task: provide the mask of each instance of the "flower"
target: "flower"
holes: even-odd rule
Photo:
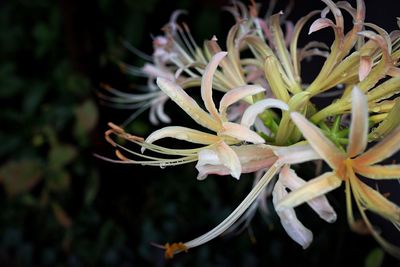
[[[265,142],[263,138],[249,128],[255,121],[258,114],[271,107],[283,109],[287,109],[287,105],[279,100],[273,99],[266,99],[250,105],[243,114],[240,124],[234,123],[228,121],[226,112],[228,107],[232,104],[246,97],[266,91],[262,87],[255,85],[247,85],[229,90],[222,98],[218,110],[213,101],[212,91],[213,77],[219,63],[225,56],[227,52],[219,52],[212,58],[205,71],[201,84],[201,96],[207,112],[203,109],[178,85],[164,78],[158,78],[157,83],[162,91],[200,125],[214,132],[214,134],[180,126],[168,126],[155,131],[146,138],[143,143],[148,146],[158,140],[164,138],[169,137],[194,143],[203,145],[205,146],[194,150],[192,156],[198,155],[198,163],[196,167],[200,170],[198,178],[203,179],[210,173],[226,173],[226,169],[234,177],[238,179],[242,171],[241,158],[250,157],[245,155],[244,149],[236,149],[244,156],[240,156],[229,146],[245,142],[256,144],[261,144]],[[244,160],[246,171],[255,171],[254,167],[248,167],[248,165],[255,164],[256,159]],[[147,147],[142,145],[142,153]],[[189,156],[184,153],[183,157]]]
[[[168,126],[155,131],[145,138],[129,134],[122,128],[111,123],[105,137],[116,149],[117,160],[107,160],[124,164],[138,164],[163,167],[196,162],[197,180],[205,179],[209,174],[230,175],[237,179],[244,173],[258,173],[250,192],[233,212],[212,230],[188,242],[168,243],[163,246],[167,259],[175,254],[203,244],[222,234],[236,230],[242,223],[247,226],[258,207],[265,212],[265,199],[272,193],[273,205],[287,234],[305,249],[313,240],[312,232],[298,220],[294,208],[305,202],[324,220],[332,224],[337,216],[324,194],[345,183],[348,220],[353,230],[362,231],[354,218],[352,206],[352,195],[366,225],[375,238],[393,255],[400,256],[399,249],[385,241],[372,226],[366,214],[366,209],[379,214],[400,228],[399,207],[376,190],[364,183],[360,175],[370,179],[397,179],[400,175],[400,165],[383,166],[376,163],[385,159],[400,149],[400,99],[398,90],[400,82],[400,32],[389,33],[375,24],[365,22],[365,4],[363,0],[356,0],[356,8],[344,1],[321,0],[327,5],[322,11],[312,11],[294,24],[286,20],[287,12],[271,13],[276,1],[272,1],[265,18],[260,17],[258,7],[252,0],[248,10],[243,3],[236,3],[226,9],[234,15],[236,22],[227,35],[226,48],[227,52],[223,52],[215,37],[205,41],[203,50],[196,45],[187,26],[175,23],[181,10],[174,13],[169,24],[164,29],[165,34],[154,39],[154,52],[150,61],[140,70],[126,66],[126,70],[147,76],[149,91],[142,95],[127,95],[109,87],[105,88],[116,97],[102,97],[117,107],[151,107],[151,122],[169,122],[170,118],[164,112],[164,103],[170,99],[195,121],[199,127]],[[317,14],[321,15],[310,26],[308,34],[327,28],[333,29],[334,39],[330,46],[314,40],[302,47],[298,47],[298,39],[306,23]],[[299,163],[322,159],[333,169],[307,182],[300,178],[294,170]],[[304,83],[301,73],[302,61],[315,56],[323,56],[325,61],[315,78],[308,84]],[[194,148],[177,149],[158,145],[159,139],[172,138],[196,144]],[[121,145],[113,139],[115,135],[140,146],[141,153]],[[196,102],[190,95],[191,87],[200,87],[202,103]],[[354,20],[350,31],[345,30],[344,11]],[[331,97],[332,102],[321,108],[316,97]],[[214,90],[224,92],[218,107],[214,101]],[[377,145],[365,152],[368,142],[379,141]],[[278,174],[275,184],[270,181]],[[142,100],[149,101],[144,106]]]
[[[320,158],[308,144],[296,144],[296,145],[285,147],[270,147],[276,156],[274,163],[267,169],[265,173],[257,182],[249,193],[236,208],[231,214],[215,227],[206,233],[192,240],[186,242],[168,243],[161,247],[165,249],[165,254],[166,258],[171,258],[176,254],[201,245],[208,242],[227,231],[232,227],[236,227],[235,222],[237,222],[242,215],[247,216],[252,216],[251,207],[255,204],[257,205],[260,196],[272,179],[281,169],[285,164],[296,164]],[[310,203],[320,216],[325,218],[326,220],[333,221],[336,216],[333,211],[327,203],[324,198],[311,201]],[[293,238],[297,241],[297,238],[302,234],[292,233],[298,229],[300,224],[297,220],[296,216],[289,216],[287,212],[280,212],[281,220],[289,234]],[[286,186],[291,186],[288,181],[284,181]],[[303,244],[302,240],[297,242]],[[292,179],[286,176],[285,179]],[[295,182],[299,183],[299,179]],[[276,199],[280,199],[279,195]],[[243,220],[247,220],[245,216]],[[250,212],[246,213],[247,212],[250,208]]]
[[[400,257],[400,249],[384,240],[372,225],[365,211],[369,210],[392,222],[396,227],[400,227],[400,208],[377,191],[362,181],[357,174],[373,180],[396,179],[400,178],[400,165],[380,165],[375,163],[385,160],[400,149],[400,127],[398,127],[373,147],[364,152],[367,146],[368,136],[368,109],[366,96],[356,87],[352,91],[352,117],[349,136],[349,142],[345,153],[331,142],[319,129],[298,113],[291,113],[292,119],[309,143],[331,168],[332,172],[325,173],[320,176],[309,181],[283,198],[276,206],[277,211],[282,211],[288,208],[292,208],[311,200],[339,187],[344,182],[346,186],[346,198],[348,222],[353,230],[359,230],[354,218],[352,204],[351,193],[365,223],[369,230],[379,243],[390,253],[395,256]]]

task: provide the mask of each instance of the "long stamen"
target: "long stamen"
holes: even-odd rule
[[[210,241],[223,233],[237,221],[240,217],[251,205],[265,188],[283,164],[277,163],[272,165],[256,185],[246,197],[239,205],[227,218],[214,228],[208,232],[190,241],[183,243],[184,246],[180,245],[171,246],[174,244],[183,244],[181,243],[174,243],[167,247],[170,256],[178,253],[184,251],[184,248],[187,249],[199,246]]]

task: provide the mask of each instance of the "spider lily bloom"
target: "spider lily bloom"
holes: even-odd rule
[[[238,179],[242,171],[240,160],[235,152],[229,145],[239,144],[244,141],[249,143],[258,144],[265,143],[264,139],[255,132],[249,129],[254,123],[258,114],[271,107],[287,110],[287,105],[279,100],[271,99],[266,99],[258,102],[248,107],[242,117],[240,124],[227,121],[226,109],[232,104],[244,98],[265,91],[262,87],[255,85],[249,85],[243,86],[229,90],[222,98],[218,110],[213,102],[212,93],[213,76],[220,62],[226,54],[226,52],[220,52],[213,56],[204,73],[201,84],[201,96],[207,112],[200,107],[182,88],[172,82],[165,79],[159,78],[157,82],[161,90],[167,95],[200,125],[214,132],[215,134],[208,133],[185,127],[177,126],[169,126],[156,131],[146,138],[145,143],[149,144],[162,138],[170,137],[195,143],[205,145],[204,149],[199,149],[199,156],[198,169],[204,169],[198,178],[204,178],[209,171],[202,168],[209,165],[218,165],[219,161],[229,170],[231,175]],[[216,171],[211,172],[224,172],[224,170]],[[145,147],[141,150],[144,151]]]
[[[144,54],[125,42],[125,46],[131,51],[146,61],[143,67],[139,68],[131,65],[120,62],[120,67],[123,72],[134,76],[147,78],[147,85],[139,87],[144,92],[132,93],[128,93],[117,90],[107,85],[103,86],[107,94],[99,92],[98,96],[105,105],[115,108],[121,109],[136,110],[126,121],[123,125],[126,125],[147,109],[150,109],[149,119],[152,124],[157,125],[161,122],[164,123],[170,123],[171,119],[164,111],[164,105],[168,98],[158,87],[155,82],[158,76],[178,83],[181,87],[186,88],[200,85],[200,75],[208,62],[204,53],[196,43],[191,35],[188,27],[184,23],[182,27],[176,22],[179,16],[183,11],[179,10],[174,12],[171,16],[170,22],[163,28],[165,34],[157,36],[153,39],[153,54],[150,56]],[[196,71],[191,70],[192,66],[196,68]]]
[[[389,221],[399,228],[400,224],[400,208],[377,191],[363,182],[356,175],[360,175],[373,180],[398,179],[400,175],[400,165],[383,165],[375,164],[388,158],[400,149],[400,127],[398,127],[373,147],[364,152],[367,146],[368,136],[368,109],[366,96],[356,87],[352,90],[352,118],[350,127],[349,140],[346,152],[344,152],[333,144],[319,129],[298,113],[292,113],[291,117],[309,143],[333,170],[311,180],[298,189],[291,192],[278,203],[276,207],[279,212],[288,208],[292,208],[311,200],[339,187],[344,181],[346,188],[346,198],[348,222],[353,230],[360,230],[355,222],[353,213],[351,192],[353,194],[354,200],[365,223],[369,230],[379,243],[390,253],[396,257],[400,257],[400,248],[391,244],[381,237],[368,218],[366,212],[368,210],[381,216]]]

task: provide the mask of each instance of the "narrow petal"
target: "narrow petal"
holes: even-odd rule
[[[219,137],[220,136],[228,136],[236,138],[238,140],[244,141],[255,144],[260,144],[265,143],[265,140],[255,132],[241,125],[234,123],[228,122],[224,122],[222,126],[222,130],[218,132]]]
[[[216,121],[196,103],[196,101],[192,98],[178,85],[166,79],[162,78],[157,78],[157,84],[164,93],[166,94],[191,117],[199,124],[207,128],[212,130],[217,131],[219,127]]]
[[[287,110],[289,109],[287,105],[283,102],[279,100],[275,99],[266,99],[257,102],[248,107],[245,111],[242,117],[241,124],[244,126],[249,127],[254,124],[255,121],[258,115],[268,108],[277,108],[283,110]]]
[[[169,137],[190,142],[200,144],[204,144],[206,145],[215,143],[221,140],[218,136],[210,134],[189,128],[185,127],[175,126],[168,126],[155,131],[146,138],[145,143],[152,143],[160,139],[164,138]]]
[[[226,166],[230,171],[230,173],[234,178],[239,179],[241,174],[242,169],[240,161],[236,153],[224,142],[219,142],[215,147],[216,152],[220,160],[222,165]]]
[[[311,231],[305,227],[298,219],[293,208],[289,208],[277,212],[280,219],[281,223],[288,235],[305,249],[310,245],[313,239],[313,235]],[[273,197],[273,202],[276,206],[283,198],[287,196],[287,192],[285,188],[282,183],[278,180],[275,185],[272,195]]]
[[[344,159],[344,154],[326,137],[324,135],[319,128],[318,128],[310,122],[302,115],[296,112],[292,112],[291,117],[294,123],[295,123],[309,143],[313,148],[329,165],[333,169],[339,169],[343,163]]]
[[[219,52],[213,56],[206,68],[203,75],[201,82],[201,96],[204,102],[206,108],[214,119],[219,122],[220,118],[220,117],[214,103],[212,96],[212,90],[213,77],[218,65],[221,61],[227,54],[227,52]]]
[[[389,134],[381,141],[361,155],[354,160],[357,165],[371,165],[378,162],[382,161],[396,153],[400,148],[400,127],[398,127]]]
[[[274,147],[275,154],[279,157],[279,161],[283,164],[297,164],[301,163],[318,159],[321,159],[320,155],[308,144],[295,144],[295,145],[279,147]]]
[[[319,196],[307,202],[308,205],[324,220],[330,223],[336,222],[337,217],[336,212],[335,212],[325,196]],[[279,175],[279,179],[285,187],[289,188],[292,191],[296,190],[300,188],[306,184],[306,182],[298,176],[294,170],[290,169],[288,165],[285,165],[281,170]]]
[[[354,157],[358,155],[364,151],[367,145],[368,137],[368,107],[367,100],[366,96],[362,93],[360,89],[355,86],[352,91],[352,113],[349,138],[349,144],[347,148],[348,155],[350,158]]]
[[[167,100],[168,99],[163,99],[159,101],[158,101],[156,109],[156,113],[158,118],[164,123],[171,123],[171,120],[169,116],[165,113],[164,108],[165,103]]]
[[[332,20],[325,18],[320,18],[316,20],[315,20],[310,27],[308,34],[310,34],[314,32],[318,31],[324,28],[329,27],[335,28],[335,25]]]
[[[353,176],[350,180],[354,194],[358,201],[360,201],[364,207],[374,212],[375,213],[380,215],[388,220],[398,224],[400,223],[400,208],[395,204],[383,196],[377,191],[360,181],[357,177]]]
[[[371,57],[367,56],[361,56],[360,59],[359,76],[359,80],[360,82],[364,80],[370,72],[372,68],[373,61],[372,61]]]
[[[353,165],[353,167],[357,173],[361,174],[361,175],[369,178],[378,180],[389,179],[400,179],[400,165],[371,165],[373,166],[363,165],[359,166],[357,165]]]
[[[341,185],[342,180],[337,177],[334,173],[330,172],[323,174],[320,176],[309,181],[303,186],[298,189],[291,192],[275,206],[277,210],[282,210],[288,208],[293,208],[303,203],[311,200],[315,198],[323,195],[335,189]]]
[[[220,102],[219,111],[222,115],[223,114],[225,113],[227,108],[234,103],[248,96],[250,96],[264,91],[266,90],[262,87],[257,85],[245,85],[247,86],[242,86],[229,90],[222,98]]]

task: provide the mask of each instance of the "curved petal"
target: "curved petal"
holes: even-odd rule
[[[190,142],[200,144],[204,144],[206,145],[215,143],[221,140],[221,138],[215,135],[210,134],[189,128],[185,127],[177,126],[168,126],[155,131],[146,138],[145,143],[152,143],[157,140],[164,138],[169,137]]]
[[[324,18],[320,18],[316,20],[315,20],[310,27],[309,30],[308,34],[310,35],[311,34],[314,32],[315,32],[327,27],[332,27],[334,30],[336,26],[331,19]]]
[[[219,52],[213,56],[206,68],[203,75],[201,82],[201,96],[204,102],[206,108],[214,119],[217,121],[220,121],[220,117],[218,112],[215,106],[212,96],[212,89],[213,77],[218,65],[221,61],[227,54],[227,52]]]
[[[279,157],[279,161],[284,164],[297,164],[301,163],[318,159],[321,159],[320,155],[308,144],[296,144],[290,146],[276,147],[274,148],[275,154]]]
[[[254,172],[260,170],[264,170],[272,166],[276,162],[277,158],[273,151],[272,151],[271,147],[264,145],[241,145],[239,146],[233,146],[231,147],[238,157],[242,168],[241,173],[247,173]],[[207,175],[211,174],[224,175],[229,175],[230,171],[227,167],[223,166],[215,150],[207,148],[208,149],[202,149],[199,153],[199,159],[196,167],[199,172],[197,179],[201,180],[205,179]]]
[[[241,86],[230,90],[223,96],[220,102],[219,110],[220,114],[224,114],[225,113],[227,108],[234,103],[248,96],[250,96],[264,91],[266,90],[262,87],[257,85],[244,85],[246,86]]]
[[[260,144],[265,143],[265,140],[255,132],[241,125],[234,123],[228,122],[224,122],[222,126],[222,130],[218,132],[219,137],[220,136],[224,136],[222,135],[233,137],[237,139],[238,140],[240,140],[256,144]]]
[[[199,173],[197,177],[198,180],[204,180],[209,174],[228,175],[230,172],[228,168],[222,164],[221,160],[218,156],[218,154],[214,149],[210,148],[211,149],[203,149],[199,152],[198,157],[198,161],[196,165],[196,169],[197,169]]]
[[[354,159],[355,163],[358,165],[370,165],[381,161],[386,159],[391,156],[395,153],[400,149],[400,126],[399,126],[389,134],[381,141],[374,146],[358,157]]]
[[[369,56],[361,56],[360,59],[359,76],[359,81],[363,81],[367,76],[370,72],[372,68],[373,62],[371,57]]]
[[[254,124],[255,121],[258,115],[268,108],[278,108],[282,110],[287,110],[289,109],[286,103],[276,99],[266,99],[256,102],[256,103],[249,106],[245,111],[242,117],[241,124],[242,125],[248,127],[249,127]]]
[[[329,165],[333,169],[339,169],[343,164],[345,157],[343,153],[326,137],[324,135],[319,128],[318,128],[310,122],[302,115],[296,112],[292,112],[291,117],[294,123],[295,123],[309,143],[313,148]]]
[[[364,151],[367,145],[368,137],[368,108],[367,99],[365,95],[361,91],[358,87],[354,87],[352,91],[352,115],[350,128],[349,139],[349,144],[347,147],[347,153],[350,158],[354,157],[358,155]]]
[[[199,124],[209,129],[214,131],[218,131],[219,126],[215,120],[197,104],[195,100],[188,95],[180,86],[169,80],[162,78],[157,78],[157,84],[164,93],[166,94],[191,117]]]
[[[400,165],[374,165],[370,166],[366,165],[362,165],[360,166],[353,164],[353,167],[357,173],[369,178],[378,180],[389,179],[400,179]]]
[[[308,201],[307,204],[324,220],[330,223],[336,222],[337,216],[335,212],[325,196],[320,196],[315,198]],[[279,175],[279,179],[285,187],[289,188],[292,191],[296,190],[300,188],[306,184],[306,182],[298,176],[294,170],[290,169],[288,165],[285,165],[281,170]]]
[[[295,190],[290,193],[284,198],[275,206],[277,211],[289,208],[293,208],[303,203],[311,200],[315,198],[323,195],[335,189],[341,185],[342,180],[337,177],[333,172],[329,172],[321,175],[309,181],[303,186]]]
[[[276,211],[280,219],[281,223],[288,235],[305,249],[310,245],[313,239],[313,235],[311,231],[305,227],[298,219],[293,208],[283,209],[285,210]],[[273,197],[273,202],[275,206],[288,194],[285,188],[282,183],[278,180],[275,185],[272,195]]]
[[[363,206],[368,209],[394,223],[400,224],[400,207],[386,198],[380,193],[369,186],[360,181],[357,177],[353,176],[350,180],[353,191],[357,200],[360,201]]]
[[[220,160],[222,165],[226,166],[230,171],[230,173],[234,178],[239,179],[241,174],[242,169],[240,161],[236,153],[224,142],[219,142],[215,147],[216,152],[218,157]]]

